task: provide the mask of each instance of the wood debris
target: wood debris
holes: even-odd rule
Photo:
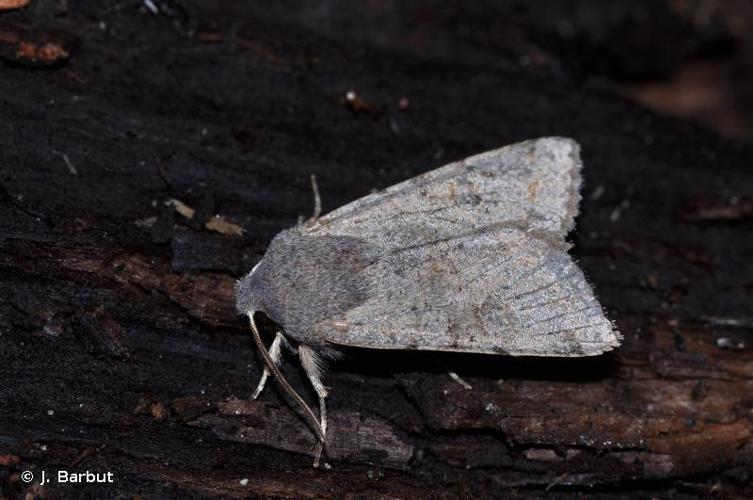
[[[30,0],[0,0],[0,11],[5,10],[9,10],[22,8],[27,6],[30,2]]]
[[[245,229],[237,224],[233,223],[228,219],[220,215],[215,215],[203,223],[205,228],[224,235],[241,236],[245,233]],[[171,199],[166,202],[167,205],[172,206],[177,213],[188,219],[193,219],[196,213],[196,210],[178,199]]]

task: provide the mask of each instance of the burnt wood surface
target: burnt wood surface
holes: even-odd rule
[[[412,38],[384,23],[386,43],[365,43],[358,28],[381,17],[327,23],[326,7],[337,11],[340,1],[313,7],[214,6],[215,2],[68,2],[33,0],[26,9],[0,13],[0,498],[326,497],[491,497],[509,495],[601,497],[626,494],[686,497],[750,497],[753,486],[753,148],[679,120],[657,116],[596,85],[552,71],[532,72],[472,35],[436,38],[438,55],[424,53],[434,32]],[[488,356],[349,350],[325,378],[331,390],[329,469],[311,468],[315,437],[271,383],[257,402],[248,400],[262,369],[246,325],[233,308],[233,281],[257,262],[273,235],[312,213],[311,173],[318,179],[325,212],[365,194],[474,153],[546,134],[572,137],[582,145],[584,187],[573,252],[610,316],[624,335],[624,345],[614,353],[590,359],[524,359]],[[60,470],[114,472],[113,485],[25,484],[21,473]],[[314,401],[291,356],[284,365],[294,385]],[[473,386],[469,391],[450,379],[445,369],[455,370]],[[170,203],[175,199],[196,210],[191,219]],[[274,325],[264,324],[268,341]]]

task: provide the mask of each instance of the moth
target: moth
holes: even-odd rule
[[[569,255],[565,236],[574,228],[581,188],[579,145],[569,138],[547,137],[515,144],[458,161],[359,199],[324,216],[282,231],[272,240],[262,260],[236,284],[236,306],[239,313],[247,316],[265,367],[253,397],[257,397],[271,373],[302,410],[319,440],[314,466],[318,463],[327,436],[326,389],[322,382],[323,362],[339,357],[338,345],[377,349],[407,349],[526,356],[596,356],[619,346],[621,336],[604,312],[580,269]],[[292,388],[279,369],[282,347],[295,349],[288,339],[294,340],[300,362],[319,398],[319,418]],[[253,316],[260,311],[281,327],[267,351],[262,341]]]

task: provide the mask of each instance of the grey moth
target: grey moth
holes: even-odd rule
[[[581,167],[578,144],[569,138],[549,137],[514,144],[454,162],[352,202],[323,216],[283,231],[272,240],[262,260],[236,285],[236,308],[249,319],[254,337],[266,365],[254,399],[271,373],[301,407],[320,442],[315,461],[316,466],[327,436],[326,389],[322,382],[322,360],[338,357],[338,345],[377,349],[408,349],[479,353],[514,356],[557,356],[574,357],[598,355],[619,346],[620,336],[603,311],[583,273],[569,255],[565,235],[573,229],[580,199]],[[283,347],[295,350],[319,398],[319,417],[287,382],[278,367]],[[268,350],[261,341],[253,316],[260,311],[281,327]]]

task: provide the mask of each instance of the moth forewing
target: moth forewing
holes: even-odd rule
[[[618,338],[582,273],[566,252],[563,245],[514,228],[490,228],[449,240],[422,245],[387,253],[365,270],[364,281],[380,283],[365,301],[330,322],[319,325],[319,333],[330,342],[358,347],[389,349],[407,349],[543,356],[583,356],[599,354],[618,345]]]

